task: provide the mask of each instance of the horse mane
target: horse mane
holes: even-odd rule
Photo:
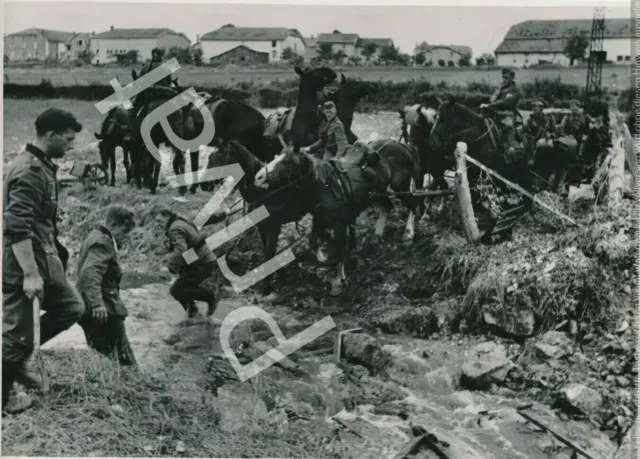
[[[174,88],[162,86],[151,86],[140,93],[144,100],[147,101],[158,99],[169,99],[175,97],[180,93]]]

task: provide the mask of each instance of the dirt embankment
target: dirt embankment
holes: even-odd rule
[[[638,378],[633,343],[636,325],[633,313],[637,258],[635,213],[630,204],[617,214],[594,208],[592,199],[553,203],[580,223],[580,228],[569,228],[538,209],[518,224],[512,240],[495,246],[468,246],[455,228],[458,220],[453,209],[418,225],[416,240],[409,246],[401,243],[405,210],[394,210],[382,244],[372,240],[375,213],[363,214],[358,226],[358,247],[348,267],[349,286],[339,298],[327,295],[335,267],[318,265],[303,242],[294,249],[296,261],[283,269],[276,285],[281,296],[275,305],[266,305],[288,338],[329,314],[342,330],[359,325],[385,357],[379,368],[369,368],[366,358],[348,355],[337,365],[332,355],[335,332],[289,357],[298,371],[274,366],[247,383],[240,383],[219,352],[217,332],[205,321],[183,322],[167,292],[167,280],[158,275],[154,286],[142,286],[135,280],[158,272],[164,258],[164,234],[147,216],[153,203],[170,199],[174,190],[164,190],[157,197],[126,188],[104,191],[73,188],[64,192],[62,230],[72,253],[101,216],[103,205],[124,201],[137,210],[141,226],[122,249],[132,314],[130,326],[145,371],[139,374],[120,369],[87,351],[47,351],[47,361],[54,380],[51,393],[37,409],[6,421],[2,444],[10,454],[209,456],[380,457],[399,451],[413,437],[412,426],[421,426],[437,437],[439,447],[480,457],[548,457],[568,450],[528,425],[524,433],[515,406],[535,401],[534,414],[560,432],[573,432],[573,440],[590,451],[610,455],[636,415],[637,406],[631,394]],[[239,275],[262,263],[258,236],[253,230],[227,244],[231,269]],[[233,334],[234,348],[245,363],[256,357],[257,341],[272,347],[272,334],[259,324],[250,322]],[[186,202],[171,200],[177,210],[193,217],[209,198],[201,193]],[[224,299],[221,313],[256,301],[253,291]],[[282,249],[300,237],[291,224],[280,238]]]

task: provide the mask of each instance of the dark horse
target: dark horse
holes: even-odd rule
[[[116,158],[116,147],[120,146],[123,151],[123,160],[126,173],[126,184],[130,183],[132,176],[131,164],[134,160],[130,156],[129,146],[125,140],[130,128],[130,111],[118,105],[108,113],[102,124],[100,132],[93,135],[99,140],[99,149],[102,165],[109,181],[108,169],[110,165],[111,175],[110,185],[115,186]]]
[[[135,115],[135,125],[137,130],[133,147],[136,155],[140,154],[140,167],[139,174],[142,178],[146,187],[154,194],[157,189],[161,164],[149,150],[141,135],[141,126],[144,119],[158,108],[168,103],[173,110],[166,116],[166,120],[174,134],[180,139],[184,139],[184,109],[175,101],[171,100],[180,94],[175,87],[151,86],[140,93],[136,96],[139,100],[141,108]],[[158,121],[150,130],[151,141],[157,150],[162,142],[173,150],[173,169],[177,176],[185,173],[185,160],[183,152],[172,144],[162,125]],[[179,187],[180,194],[186,194],[187,188],[184,184]],[[132,71],[132,76],[136,79],[135,71]]]
[[[441,154],[447,163],[447,169],[455,169],[455,162],[453,152],[458,142],[463,142],[467,144],[470,155],[484,165],[526,189],[530,190],[532,183],[528,168],[528,159],[526,154],[521,155],[510,162],[506,160],[502,145],[500,133],[495,121],[490,118],[477,114],[468,108],[458,103],[451,97],[441,104],[431,132],[429,141],[433,150]],[[467,169],[469,183],[474,184],[479,179],[481,170],[474,166]],[[529,151],[526,138],[522,138],[525,153]],[[500,188],[505,189],[506,185],[498,181]],[[530,205],[530,200],[525,198],[525,204]]]
[[[376,235],[382,237],[387,217],[392,205],[385,192],[388,185],[396,192],[409,192],[412,181],[417,182],[420,172],[419,161],[412,151],[397,141],[384,139],[372,142],[367,145],[356,144],[350,148],[345,156],[335,161],[322,161],[311,155],[299,153],[291,149],[278,156],[256,175],[256,185],[266,190],[277,190],[295,183],[303,188],[293,196],[297,208],[310,209],[313,219],[310,245],[321,262],[327,260],[319,248],[318,240],[332,228],[334,232],[334,253],[338,261],[338,273],[332,285],[331,295],[339,294],[342,284],[347,282],[343,267],[355,243],[355,236],[346,236],[360,213],[372,205],[382,208],[382,213],[376,225]],[[422,200],[408,194],[402,197],[410,212],[405,237],[412,240],[414,234],[414,220],[417,208],[422,205]],[[367,149],[379,154],[379,162],[375,167],[376,177],[373,181],[366,179],[360,165]],[[381,193],[381,197],[371,193]]]
[[[235,164],[239,164],[244,173],[237,186],[240,194],[248,207],[249,212],[264,205],[270,216],[256,224],[262,241],[265,262],[274,258],[281,229],[284,224],[298,221],[311,211],[311,202],[298,199],[303,189],[302,183],[293,183],[276,191],[267,192],[254,185],[255,174],[265,165],[258,158],[238,141],[230,140],[227,145],[209,156],[207,168],[212,168]],[[272,291],[272,281],[269,276],[263,280],[262,294],[269,295]]]
[[[320,124],[323,116],[318,109],[318,92],[337,78],[337,74],[331,69],[327,67],[310,68],[302,69],[295,65],[294,70],[300,77],[298,100],[296,106],[284,113],[284,117],[274,114],[267,118],[266,134],[268,138],[270,154],[274,156],[281,151],[287,145],[292,145],[296,148],[308,146],[318,140]],[[282,142],[279,137],[282,136]]]
[[[363,98],[378,91],[378,87],[375,83],[365,82],[354,80],[348,80],[342,73],[339,87],[335,90],[331,91],[325,96],[325,100],[334,102],[336,106],[337,116],[345,127],[348,143],[353,144],[359,139],[351,130],[355,108],[359,101]]]

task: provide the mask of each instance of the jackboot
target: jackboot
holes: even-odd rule
[[[15,381],[22,385],[28,389],[32,389],[41,390],[44,384],[40,375],[30,370],[26,362],[16,365],[15,370]]]
[[[17,363],[5,361],[3,359],[2,370],[2,412],[6,414],[18,414],[30,408],[34,403],[33,399],[25,394],[11,394],[16,373]]]

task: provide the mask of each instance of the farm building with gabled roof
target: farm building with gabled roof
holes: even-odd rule
[[[277,62],[282,60],[282,52],[289,47],[293,52],[302,56],[305,52],[305,43],[299,31],[295,29],[276,27],[239,27],[229,24],[207,33],[200,37],[200,42],[204,61],[209,62],[219,56],[233,49],[243,46],[258,53],[267,53],[269,57],[269,62]]]
[[[503,66],[524,67],[537,64],[548,63],[563,65],[571,65],[571,59],[565,55],[564,50],[568,39],[575,34],[583,34],[589,41],[591,33],[592,20],[584,20],[530,20],[515,25],[511,27],[500,44],[495,51],[497,65]],[[631,18],[605,18],[605,26],[603,48],[606,60],[619,64],[631,65],[631,38],[633,38],[633,24]],[[588,57],[588,47],[584,58]]]
[[[32,28],[7,35],[4,41],[4,53],[10,61],[21,61],[36,60],[40,61],[49,60],[61,60],[67,53],[67,48],[66,44],[73,36],[75,33],[36,28]]]
[[[376,46],[374,54],[367,60],[376,61],[381,48],[388,46],[393,46],[393,40],[389,38],[367,38],[361,37],[357,34],[349,33],[342,33],[337,30],[332,33],[323,33],[318,35],[317,42],[317,47],[323,44],[330,45],[333,53],[342,51],[346,57],[344,59],[345,63],[350,58],[367,59],[363,53],[368,44]]]
[[[93,55],[92,63],[97,64],[102,64],[117,61],[117,56],[134,50],[138,50],[138,58],[143,61],[151,58],[151,53],[152,49],[158,47],[167,51],[172,48],[189,48],[191,43],[189,39],[182,33],[166,28],[151,28],[117,29],[112,26],[110,30],[97,34],[91,38],[91,51]]]
[[[422,42],[414,48],[414,55],[422,54],[425,59],[424,64],[456,67],[460,66],[461,59],[466,57],[470,58],[472,54],[472,48],[462,45],[430,45],[425,42]]]

